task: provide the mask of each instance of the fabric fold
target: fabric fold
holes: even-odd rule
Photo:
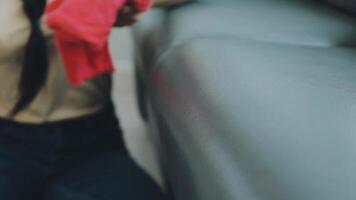
[[[117,14],[124,4],[131,1],[139,12],[147,11],[151,5],[151,0],[65,0],[54,0],[46,6],[46,23],[48,27],[54,31],[55,35],[56,45],[60,52],[65,68],[68,81],[73,86],[80,86],[87,80],[91,79],[103,73],[112,73],[114,68],[111,56],[109,50],[108,40],[113,26],[117,19]]]

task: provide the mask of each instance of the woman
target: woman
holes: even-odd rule
[[[110,94],[111,86],[111,76],[103,75],[87,82],[84,86],[76,88],[69,86],[64,75],[62,62],[58,51],[53,42],[53,34],[39,22],[46,4],[45,0],[0,0],[0,103],[0,200],[110,200],[114,199],[127,200],[157,200],[164,199],[163,195],[155,183],[129,156],[122,139],[122,133],[112,105]],[[138,19],[133,6],[128,4],[120,11],[118,25],[123,26],[132,24]]]

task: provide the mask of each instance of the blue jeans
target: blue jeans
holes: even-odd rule
[[[121,130],[112,106],[108,106],[105,110],[93,115],[69,120],[38,125],[26,124],[0,119],[0,200],[6,200],[163,200],[165,197],[150,176],[141,169],[130,157],[123,142]]]

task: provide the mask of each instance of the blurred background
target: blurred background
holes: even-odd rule
[[[110,40],[112,55],[115,63],[116,69],[114,81],[113,96],[117,113],[120,118],[122,128],[124,131],[126,144],[132,157],[162,186],[162,178],[160,173],[152,139],[148,133],[149,129],[146,129],[145,124],[139,116],[136,104],[134,73],[132,54],[132,43],[131,30],[128,28],[115,28],[111,37],[111,42]]]

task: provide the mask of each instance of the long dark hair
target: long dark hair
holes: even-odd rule
[[[30,22],[31,26],[31,33],[29,37],[28,42],[25,49],[24,60],[20,79],[19,84],[19,98],[12,110],[9,116],[13,117],[19,112],[29,106],[29,105],[34,99],[46,81],[48,72],[48,58],[46,44],[46,40],[40,28],[40,19],[44,12],[46,4],[46,0],[23,0],[23,9]]]

